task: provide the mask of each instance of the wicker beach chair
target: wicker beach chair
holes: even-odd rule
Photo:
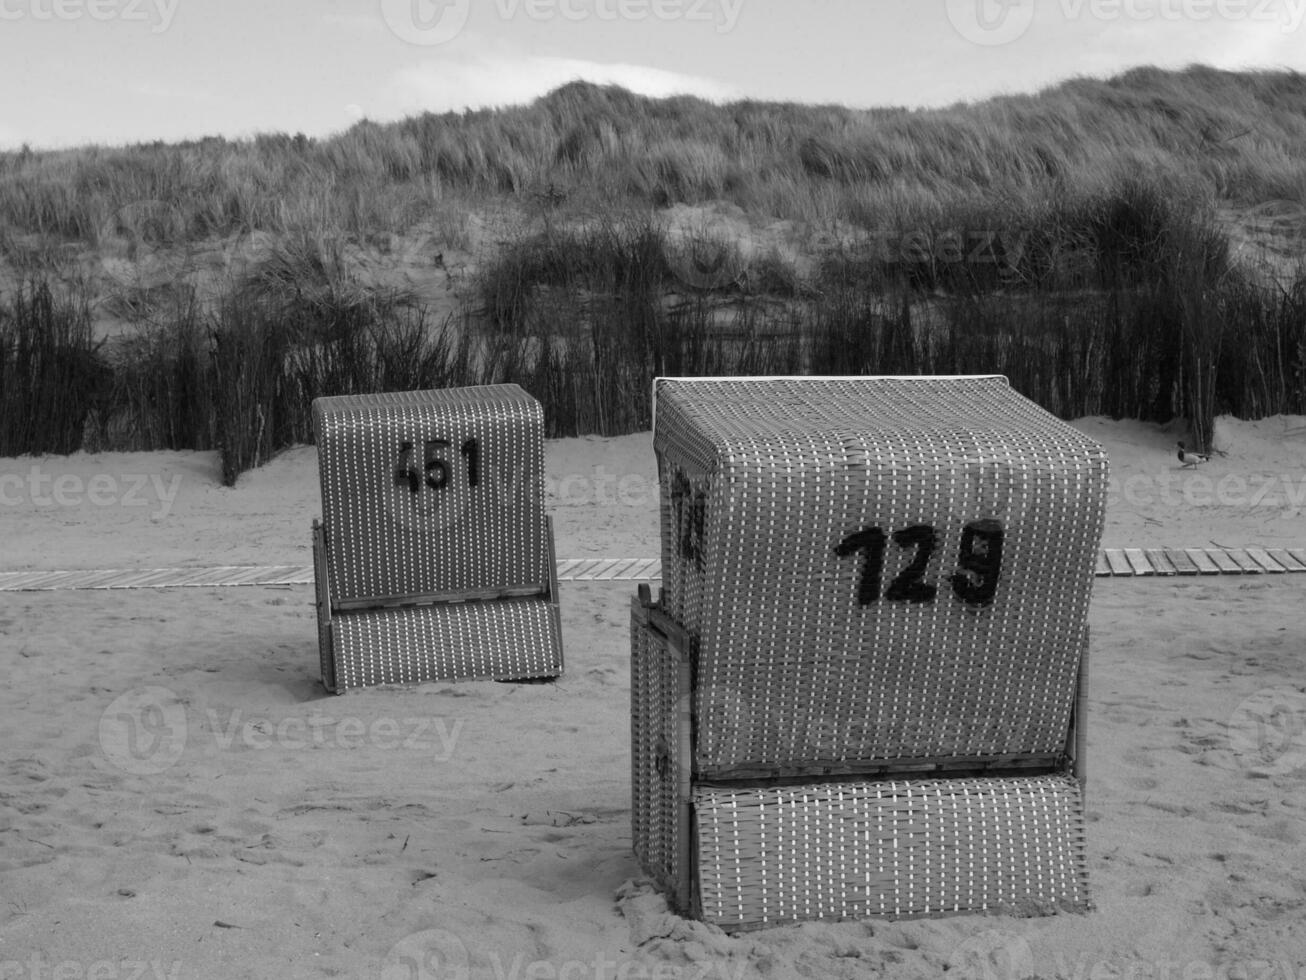
[[[1101,447],[1011,390],[1003,377],[924,378],[660,379],[655,385],[655,447],[661,484],[662,591],[657,603],[644,587],[631,605],[633,845],[646,871],[665,887],[679,911],[736,931],[807,919],[1013,909],[1028,913],[1089,908],[1082,809],[1087,612],[1104,512],[1107,461]]]
[[[540,404],[516,385],[319,398],[312,405],[322,493],[322,519],[312,524],[322,682],[329,692],[379,684],[460,678],[528,679],[558,677],[563,664],[552,526],[543,509],[543,419]]]

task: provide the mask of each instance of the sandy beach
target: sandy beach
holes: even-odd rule
[[[634,582],[564,582],[561,593],[567,673],[552,686],[456,682],[328,696],[321,687],[311,585],[0,593],[0,646],[8,673],[0,695],[0,980],[44,978],[532,978],[941,977],[1200,980],[1295,980],[1306,975],[1306,680],[1306,574],[1097,579],[1093,596],[1087,807],[1093,913],[1039,918],[978,916],[804,924],[733,936],[671,914],[630,851],[629,604]],[[0,571],[310,564],[309,523],[321,512],[316,453],[302,446],[222,487],[216,453],[113,454],[0,460]],[[1219,418],[1214,445],[1226,454],[1184,470],[1173,452],[1184,428],[1090,418],[1073,424],[1105,445],[1112,460],[1105,547],[1306,547],[1306,417],[1276,417],[1256,422]],[[658,556],[657,486],[650,434],[547,442],[547,508],[554,518],[558,558]]]

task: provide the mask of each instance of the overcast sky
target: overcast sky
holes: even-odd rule
[[[361,117],[384,122],[425,110],[440,111],[526,102],[574,78],[616,83],[647,94],[693,93],[717,100],[744,98],[868,105],[935,106],[1007,92],[1035,91],[1072,75],[1107,75],[1141,64],[1180,66],[1197,62],[1232,68],[1306,68],[1306,0],[809,0],[183,0],[0,0],[0,148],[110,144],[279,131],[320,136],[343,130]]]

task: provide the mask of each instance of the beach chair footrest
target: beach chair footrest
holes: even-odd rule
[[[900,917],[987,911],[1028,916],[1089,909],[1081,788],[1072,777],[1051,775],[1030,777],[846,782],[758,789],[696,788],[693,795],[697,903],[703,920],[732,932],[808,920],[882,915]]]
[[[335,614],[331,621],[334,687],[337,692],[351,688],[387,684],[414,684],[431,680],[474,679],[514,680],[560,676],[563,667],[558,606],[547,598],[510,598],[484,602],[444,603]]]

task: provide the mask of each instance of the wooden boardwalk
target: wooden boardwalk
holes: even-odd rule
[[[191,587],[313,585],[312,565],[286,566],[234,566],[148,569],[119,569],[0,572],[0,592]],[[1306,573],[1306,548],[1268,549],[1249,548],[1241,549],[1189,548],[1185,549],[1103,549],[1098,555],[1096,574],[1103,577],[1178,576]],[[560,559],[557,575],[560,581],[655,581],[660,579],[660,560],[655,558]]]

